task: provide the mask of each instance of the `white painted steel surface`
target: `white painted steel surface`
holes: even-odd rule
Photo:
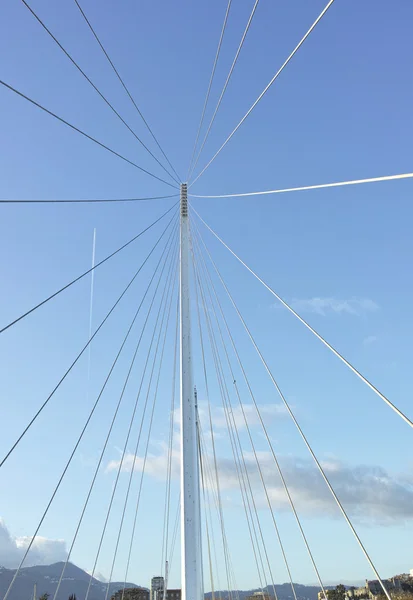
[[[189,269],[190,235],[188,217],[187,194],[187,184],[181,184],[180,248],[180,326],[181,342],[180,365],[181,432],[181,568],[182,600],[203,600],[200,510],[199,472],[196,423],[195,403],[192,368]]]

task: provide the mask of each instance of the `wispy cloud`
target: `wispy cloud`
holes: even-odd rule
[[[147,456],[145,468],[145,473],[154,477],[162,480],[166,478],[168,459],[168,445],[162,442],[158,444],[158,454],[151,453]],[[122,464],[122,472],[129,472],[133,469],[137,472],[142,472],[144,463],[144,457],[130,452],[125,454]],[[172,452],[171,473],[173,478],[179,478],[180,470],[180,449],[178,441],[175,438],[175,443]],[[106,472],[117,470],[121,463],[121,459],[110,460],[106,468]]]
[[[107,583],[108,581],[108,580],[102,573],[98,572],[95,571],[93,575],[94,578],[103,583]],[[86,574],[87,573],[90,575],[92,575],[92,571],[86,570]]]
[[[372,335],[365,337],[363,341],[363,345],[367,346],[375,343],[377,340],[378,339],[377,336],[373,335]]]
[[[246,428],[245,419],[249,427],[253,427],[261,423],[254,404],[243,403],[243,412],[239,404],[234,405],[231,412],[231,422],[235,421],[236,427],[240,430]],[[258,406],[260,413],[267,424],[271,421],[288,418],[288,413],[284,405],[280,403],[263,404],[259,403]],[[214,429],[214,434],[220,436],[220,430],[227,430],[227,418],[223,407],[215,406],[211,406],[211,418]],[[198,405],[199,419],[205,429],[209,424],[209,415],[207,403],[201,401]],[[174,417],[175,424],[180,427],[180,412],[179,408],[175,410]]]
[[[315,297],[307,299],[293,299],[291,303],[293,308],[299,312],[310,312],[325,316],[329,314],[347,314],[359,316],[365,313],[377,311],[380,307],[374,301],[368,298],[364,298],[352,297],[348,299],[341,299],[333,297]]]
[[[254,404],[243,404],[243,412],[239,405],[233,407],[231,415],[225,413],[223,407],[211,406],[211,416],[215,441],[222,439],[228,435],[227,417],[232,425],[235,420],[236,428],[240,431],[246,428],[245,420],[247,421],[249,428],[261,427],[261,423]],[[146,465],[146,473],[162,478],[166,475],[167,461],[167,444],[163,441],[153,443],[158,449],[158,455],[149,455]],[[258,404],[260,414],[267,425],[275,420],[288,418],[288,414],[283,404],[276,403],[269,404]],[[174,444],[172,455],[172,466],[174,475],[179,476],[179,470],[180,408],[174,410],[174,421],[175,425]],[[205,443],[208,448],[210,443],[209,413],[206,403],[201,401],[198,406],[199,419],[203,429]],[[133,467],[135,471],[141,471],[143,467],[143,457],[136,456],[132,453],[126,453],[122,465],[122,471],[129,473]],[[112,471],[118,469],[121,463],[121,450],[116,448],[119,458],[110,461],[106,467],[106,471]]]
[[[246,428],[245,419],[250,427],[260,424],[260,420],[255,407],[253,404],[244,404],[243,406],[244,412],[239,405],[233,408],[232,413],[237,429]],[[288,418],[288,412],[283,404],[272,403],[274,404],[258,404],[260,413],[263,419],[267,424],[273,420],[282,418]],[[225,413],[224,408],[220,407],[214,409],[212,417],[213,425],[218,428],[227,428]]]
[[[97,459],[94,457],[86,455],[82,453],[80,453],[79,452],[78,459],[82,467],[86,468],[90,468],[95,467],[97,463]]]

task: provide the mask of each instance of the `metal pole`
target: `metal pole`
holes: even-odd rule
[[[201,508],[201,494],[199,490],[199,525],[200,529],[199,540],[199,560],[201,567],[200,579],[201,589],[201,596],[202,600],[204,600],[204,588],[203,565],[202,542],[202,531]],[[195,417],[196,440],[197,456],[197,463],[199,471],[200,471],[201,458],[200,453],[200,436],[199,415],[198,411],[197,390],[195,386],[194,391]],[[198,488],[200,491],[200,476],[198,473]]]
[[[200,551],[201,530],[200,523],[200,502],[198,456],[196,429],[196,419],[192,367],[189,270],[189,249],[190,237],[188,217],[187,192],[187,184],[181,184],[180,191],[181,195],[180,228],[180,328],[181,340],[180,373],[181,426],[181,570],[182,600],[203,600],[202,577],[202,559]]]
[[[164,587],[163,600],[167,600],[168,596],[167,590],[168,588],[168,583],[169,569],[169,565],[168,560],[166,560],[165,565],[165,572]]]

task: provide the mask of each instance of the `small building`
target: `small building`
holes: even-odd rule
[[[164,593],[165,581],[162,576],[152,577],[151,584],[150,600],[164,600]],[[168,588],[166,594],[166,600],[181,600],[181,589],[176,589]]]
[[[377,600],[383,598],[384,592],[381,583],[377,580],[366,580],[365,586],[358,588],[352,587],[346,590],[346,598],[349,600],[361,599]],[[391,578],[382,580],[387,592],[392,595],[396,596],[401,592],[406,591],[411,594],[413,590],[413,577],[405,573],[402,573]],[[322,596],[322,591],[318,595],[318,600],[324,600]]]
[[[376,600],[379,596],[383,596],[384,594],[381,584],[378,580],[366,580],[366,585],[359,588],[349,588],[346,592],[346,597],[350,600],[358,598],[359,599],[364,599]],[[388,592],[397,592],[402,590],[402,585],[403,579],[399,576],[394,577],[394,578],[383,580],[383,584]]]
[[[168,589],[166,595],[166,599],[169,600],[181,600],[181,589]]]
[[[378,580],[366,580],[366,586],[368,590],[370,598],[374,600],[377,596],[383,595],[383,590],[381,585]],[[383,584],[388,592],[400,591],[402,589],[401,582],[400,578],[393,578],[391,579],[383,580]]]
[[[356,598],[361,599],[366,598],[366,599],[370,597],[369,595],[369,591],[366,586],[357,588],[353,587],[350,587],[346,592],[346,596],[348,599],[352,599]]]
[[[153,577],[151,581],[151,585],[150,600],[163,600],[164,582],[164,578],[161,576],[155,576],[157,577]]]
[[[167,591],[166,595],[166,599],[169,600],[181,600],[181,589],[173,589],[169,588]],[[163,589],[161,590],[157,590],[156,593],[156,600],[163,600],[164,596],[164,591]]]

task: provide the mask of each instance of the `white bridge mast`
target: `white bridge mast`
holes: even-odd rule
[[[180,332],[181,342],[180,365],[181,444],[181,570],[182,600],[203,600],[200,506],[198,451],[195,402],[192,369],[191,329],[189,271],[189,250],[190,238],[187,196],[187,184],[181,184],[180,189]]]

